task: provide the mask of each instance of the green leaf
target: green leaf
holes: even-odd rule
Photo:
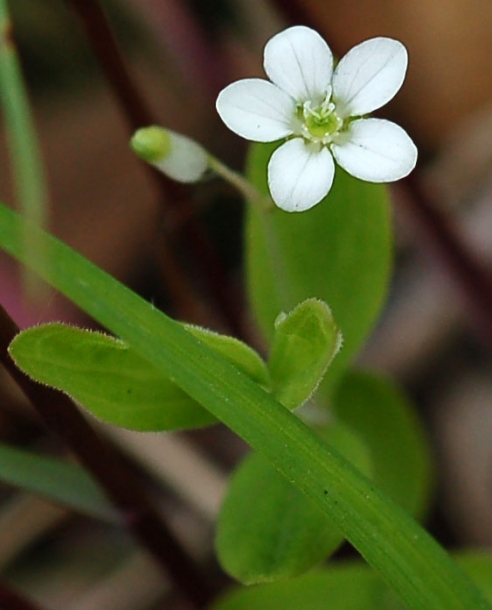
[[[343,379],[335,395],[332,405],[337,416],[357,433],[369,449],[373,466],[373,479],[377,485],[387,493],[406,510],[418,517],[422,517],[430,505],[433,473],[429,444],[422,425],[408,399],[395,383],[369,373],[357,372],[350,372]]]
[[[33,378],[67,393],[98,418],[106,422],[135,430],[148,431],[166,430],[209,425],[217,420],[175,384],[160,373],[137,353],[120,341],[105,334],[54,323],[30,328],[20,333],[11,344],[9,351],[16,364]]]
[[[315,571],[295,579],[240,589],[236,589],[228,593],[212,606],[212,610],[340,610],[384,610],[380,603],[383,584],[376,574],[360,563],[333,565],[328,569]]]
[[[58,504],[99,519],[114,521],[119,521],[119,516],[91,477],[79,466],[39,455],[0,443],[0,480],[28,492],[38,494]]]
[[[483,549],[481,550],[465,550],[455,555],[455,559],[460,567],[464,570],[481,590],[489,601],[492,602],[492,554],[489,550]]]
[[[214,424],[217,420],[178,386],[123,342],[105,334],[81,329],[61,324],[53,323],[27,329],[19,334],[11,344],[9,351],[15,362],[34,379],[66,392],[93,414],[104,421],[127,428],[144,431],[157,431],[190,428]],[[255,352],[240,341],[193,326],[187,326],[189,332],[227,358],[255,381],[264,385],[269,381],[265,364]]]
[[[267,389],[270,385],[268,368],[264,361],[255,350],[236,338],[220,334],[204,328],[193,325],[185,324],[185,329],[209,347],[222,356],[244,373],[252,380]]]
[[[345,538],[335,523],[330,519],[308,498],[298,490],[275,470],[262,455],[253,452],[244,460],[231,477],[228,491],[221,510],[217,527],[216,547],[222,567],[230,574],[245,584],[264,582],[293,577],[311,568],[336,550]],[[367,451],[357,437],[343,423],[323,428],[322,438],[358,467],[367,473],[370,467]]]
[[[260,386],[168,317],[110,276],[54,238],[33,227],[34,235],[51,251],[50,266],[38,259],[26,258],[23,243],[25,221],[6,206],[0,204],[0,247],[22,262],[30,264],[34,271],[119,337],[214,415],[237,433],[334,520],[347,538],[371,565],[382,574],[411,609],[454,610],[490,610],[490,606],[479,591],[443,549],[412,518],[381,492],[336,451],[331,449],[302,422]]]
[[[492,554],[485,549],[479,550],[462,550],[453,555],[455,561],[471,579],[482,592],[488,601],[492,602]],[[385,592],[381,610],[405,610],[406,606],[398,599],[394,592],[388,589]]]
[[[374,324],[386,296],[391,260],[391,231],[387,191],[384,186],[359,181],[337,168],[335,182],[328,197],[309,211],[300,213],[287,213],[277,209],[272,213],[263,213],[254,206],[249,206],[246,234],[247,271],[249,294],[255,313],[266,336],[272,339],[272,325],[279,311],[289,311],[298,303],[308,298],[318,298],[328,303],[344,339],[344,345],[321,384],[321,389],[328,397],[338,378],[351,361]],[[251,180],[262,192],[267,193],[266,170],[268,160],[275,145],[253,144],[250,150],[248,174]]]
[[[293,409],[304,403],[315,391],[334,356],[340,347],[341,337],[335,324],[330,310],[326,303],[316,299],[309,299],[300,304],[289,313],[278,316],[275,322],[275,330],[268,364],[274,396],[289,409]]]
[[[384,582],[366,566],[357,562],[335,564],[331,563],[326,569],[315,571],[295,579],[245,588],[236,588],[224,595],[212,606],[211,610],[283,610],[288,609],[309,610],[403,610],[407,607],[391,593]],[[488,600],[492,602],[492,555],[485,551],[464,551],[455,556],[456,561],[485,594]]]

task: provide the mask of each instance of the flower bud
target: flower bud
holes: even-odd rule
[[[199,144],[187,137],[170,130],[155,126],[149,126],[136,131],[130,142],[130,146],[137,156],[155,167],[174,180],[185,183],[195,182],[201,179],[208,167],[208,156],[206,152]]]

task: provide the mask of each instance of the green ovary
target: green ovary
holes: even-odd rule
[[[309,133],[313,138],[322,139],[334,134],[340,129],[343,123],[339,117],[338,117],[334,111],[327,114],[323,113],[312,113],[305,118],[305,125]]]

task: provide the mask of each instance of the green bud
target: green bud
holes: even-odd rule
[[[171,178],[179,182],[188,183],[196,182],[200,180],[208,168],[209,162],[207,152],[195,141],[171,130],[156,126],[150,126],[136,131],[129,145],[139,158],[151,164],[157,169]]]
[[[150,163],[156,163],[166,158],[170,154],[172,146],[169,132],[164,128],[157,126],[149,126],[137,130],[131,139],[130,146],[134,153],[143,160]]]

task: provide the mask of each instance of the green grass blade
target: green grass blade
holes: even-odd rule
[[[0,0],[0,103],[3,114],[11,162],[15,195],[20,211],[35,225],[44,226],[48,209],[48,195],[40,151],[21,68],[13,37],[13,27],[6,0]],[[36,240],[27,226],[24,238],[24,248],[29,259],[45,258],[47,253],[42,249],[43,243]],[[39,287],[32,279],[26,276],[27,289],[34,295]]]
[[[35,260],[27,261],[37,273],[131,346],[269,460],[285,477],[307,495],[334,520],[348,539],[397,592],[409,608],[416,610],[492,610],[485,598],[438,544],[409,516],[379,491],[347,461],[321,441],[307,426],[275,400],[259,386],[169,318],[121,284],[60,242],[34,229],[38,240],[45,240],[53,253],[52,264],[47,267]],[[17,259],[26,262],[22,241],[24,223],[20,217],[6,207],[0,206],[0,246]]]
[[[119,516],[91,477],[78,465],[64,462],[60,460],[43,456],[21,449],[0,443],[0,480],[28,492],[38,494],[56,503],[96,518],[113,522],[119,522]]]

